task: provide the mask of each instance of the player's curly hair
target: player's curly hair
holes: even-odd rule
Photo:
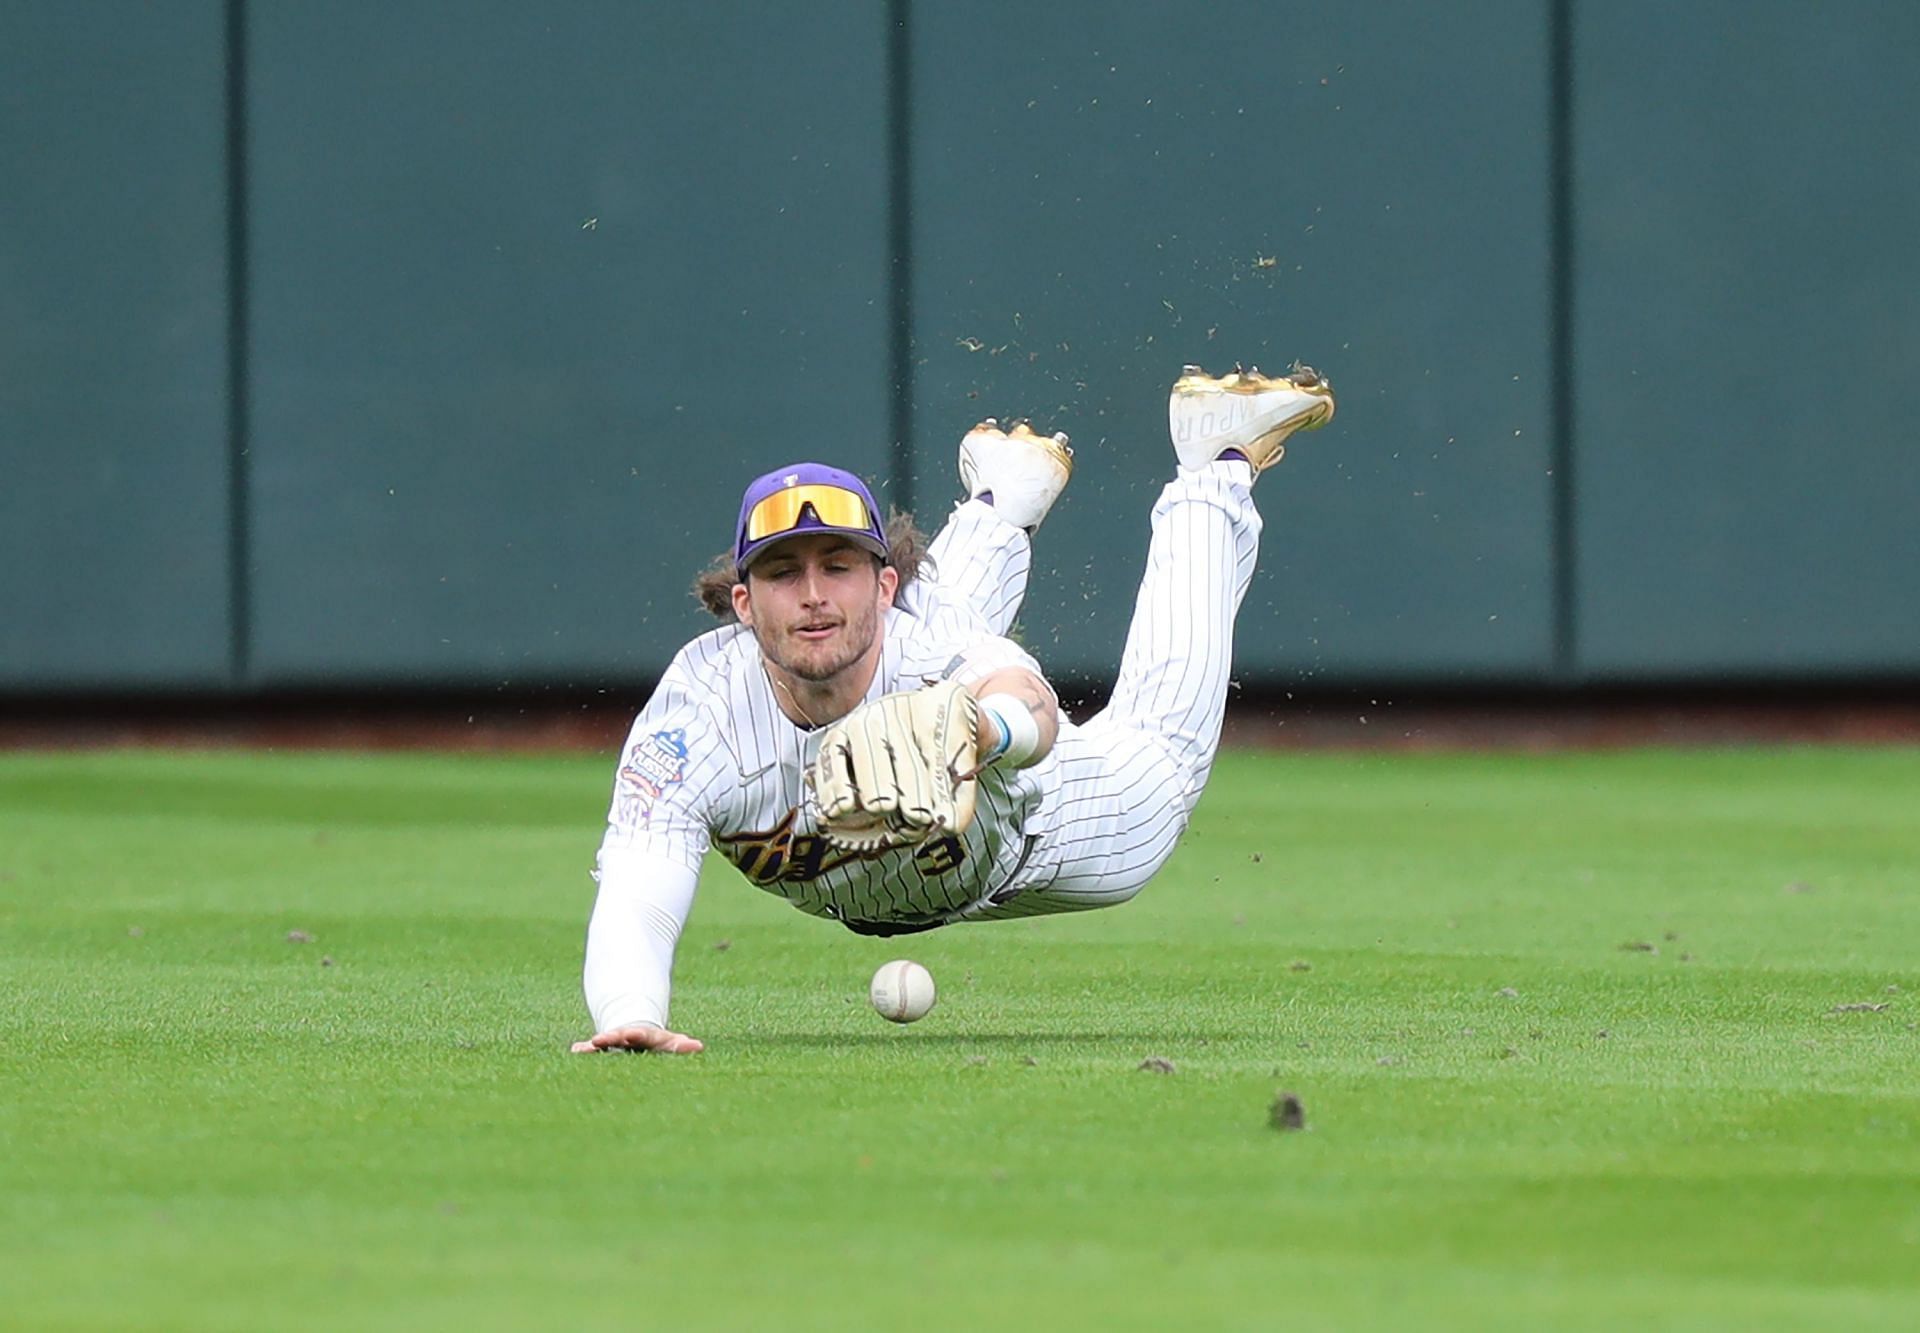
[[[928,557],[929,539],[916,525],[911,514],[890,509],[886,524],[886,533],[890,554],[884,563],[897,570],[899,577],[899,591],[904,591],[918,575]],[[732,604],[732,588],[744,579],[732,552],[726,551],[717,556],[695,578],[691,591],[708,612],[726,624],[737,620]]]

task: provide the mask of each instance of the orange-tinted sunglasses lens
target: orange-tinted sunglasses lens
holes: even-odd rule
[[[762,500],[750,511],[747,522],[747,540],[754,541],[792,530],[799,522],[805,508],[811,505],[818,521],[829,527],[873,531],[874,525],[865,502],[852,491],[832,485],[808,484],[780,490]]]

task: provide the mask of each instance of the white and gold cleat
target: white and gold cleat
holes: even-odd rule
[[[1187,365],[1168,397],[1170,434],[1181,468],[1196,471],[1232,449],[1241,453],[1257,474],[1282,460],[1286,439],[1296,431],[1317,429],[1333,418],[1336,407],[1331,384],[1311,368],[1297,364],[1287,377],[1272,380],[1255,369],[1239,369],[1216,379],[1197,366]]]
[[[1073,453],[1066,434],[1039,435],[1023,420],[1004,430],[990,417],[969,430],[959,445],[959,473],[970,499],[987,498],[1003,518],[1031,533],[1044,519],[1071,477]]]

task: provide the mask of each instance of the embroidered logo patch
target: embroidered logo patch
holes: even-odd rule
[[[688,749],[683,728],[657,731],[631,746],[619,771],[617,786],[618,813],[622,822],[638,822],[646,819],[657,801],[667,788],[684,780]]]

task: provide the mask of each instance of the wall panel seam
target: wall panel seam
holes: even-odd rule
[[[1576,271],[1574,46],[1574,0],[1552,0],[1549,24],[1549,260],[1551,389],[1550,474],[1552,593],[1552,671],[1563,684],[1573,683],[1579,675],[1578,558],[1575,491],[1575,329]]]
[[[229,685],[243,687],[250,674],[251,636],[250,416],[249,353],[250,310],[248,201],[247,64],[247,16],[245,0],[225,0],[225,125],[227,320],[227,402]]]
[[[888,290],[890,310],[890,452],[889,503],[911,513],[914,499],[913,435],[914,407],[912,167],[912,55],[911,0],[888,0],[887,83],[888,152]]]

